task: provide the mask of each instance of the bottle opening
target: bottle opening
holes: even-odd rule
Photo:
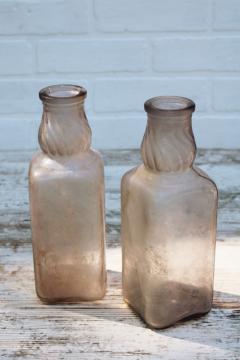
[[[165,111],[168,112],[176,112],[190,110],[193,112],[195,109],[195,103],[191,100],[187,98],[183,97],[175,96],[159,96],[150,99],[145,102],[144,107],[146,112],[151,113],[156,113]]]
[[[44,88],[39,92],[39,96],[42,101],[46,101],[52,103],[52,102],[57,103],[65,102],[71,100],[76,100],[83,99],[86,97],[87,93],[86,89],[80,86],[76,85],[68,85],[62,84],[64,85],[52,85]]]

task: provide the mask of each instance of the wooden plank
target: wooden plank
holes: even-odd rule
[[[7,241],[13,241],[16,246],[31,239],[28,205],[27,177],[28,171],[28,164],[33,152],[28,151],[22,152],[0,152],[0,194],[1,198],[0,207],[0,243]],[[239,238],[240,232],[240,151],[236,150],[199,150],[198,156],[196,161],[216,182],[220,191],[218,225],[218,239],[224,239],[228,238],[231,239]],[[126,171],[140,162],[139,150],[123,150],[113,151],[102,151],[105,163],[106,191],[106,206],[107,240],[109,245],[114,246],[119,245],[120,216],[120,183],[121,177]]]
[[[212,311],[203,317],[180,322],[175,326],[165,330],[155,331],[148,329],[140,319],[123,301],[121,291],[121,253],[119,245],[120,215],[120,198],[119,187],[122,174],[140,161],[139,152],[131,150],[103,151],[106,179],[106,192],[107,244],[108,292],[103,300],[95,302],[69,304],[45,305],[37,299],[34,289],[30,226],[28,207],[27,180],[28,163],[32,152],[0,152],[0,271],[0,357],[6,359],[110,359],[173,359],[209,359],[213,360],[240,359],[240,264],[239,260],[240,248],[240,151],[211,150],[205,151],[199,150],[197,163],[212,176],[217,183],[220,190],[219,215],[219,228],[217,245],[214,302]]]
[[[111,359],[154,359],[160,357],[166,359],[236,359],[240,350],[239,338],[240,302],[240,265],[238,259],[239,244],[235,242],[218,242],[217,248],[214,307],[210,313],[203,317],[180,322],[175,326],[166,330],[156,331],[148,329],[135,313],[123,302],[121,294],[121,252],[119,247],[107,249],[108,291],[106,298],[100,301],[89,303],[46,305],[41,303],[35,296],[32,262],[31,246],[27,244],[17,248],[6,246],[1,250],[0,295],[0,354],[10,359],[17,358],[24,359],[28,358],[41,359],[47,354],[47,359],[59,359],[63,358],[76,359],[81,354],[81,359]]]

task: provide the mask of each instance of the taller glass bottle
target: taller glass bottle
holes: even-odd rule
[[[87,92],[83,87],[72,85],[54,85],[41,90],[39,96],[43,103],[43,112],[41,124],[39,130],[39,143],[42,150],[34,156],[30,164],[29,175],[29,186],[33,250],[36,290],[39,297],[43,300],[49,302],[79,300],[93,300],[102,298],[105,293],[106,282],[105,265],[105,233],[104,210],[104,182],[103,163],[98,152],[90,148],[91,140],[91,132],[84,109],[84,102]]]
[[[122,235],[123,257],[123,292],[125,300],[132,306],[151,327],[158,328],[164,328],[185,317],[195,314],[205,313],[209,311],[212,303],[213,290],[214,257],[215,251],[217,202],[217,188],[213,181],[201,170],[193,164],[196,153],[196,148],[191,123],[191,117],[196,105],[191,100],[180,97],[157,97],[149,100],[145,103],[145,109],[148,114],[148,121],[141,148],[143,163],[125,174],[122,180]]]

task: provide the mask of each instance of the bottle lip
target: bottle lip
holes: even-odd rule
[[[68,84],[58,84],[54,85],[51,85],[44,88],[39,91],[39,97],[43,102],[54,103],[60,103],[58,104],[65,103],[71,103],[79,101],[85,99],[87,95],[87,91],[84,87],[76,85]]]
[[[144,108],[147,113],[153,114],[157,114],[165,112],[165,113],[170,114],[182,113],[188,111],[194,112],[195,110],[195,103],[190,99],[185,97],[175,96],[158,96],[148,99],[144,104]]]

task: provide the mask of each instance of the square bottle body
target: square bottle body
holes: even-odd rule
[[[208,312],[211,308],[213,292],[214,257],[215,251],[217,199],[217,191],[213,182],[197,168],[190,168],[183,172],[163,173],[165,172],[155,173],[141,165],[125,174],[122,181],[122,230],[123,262],[123,292],[125,300],[139,313],[149,326],[156,328],[164,328],[183,318],[196,314]]]
[[[32,239],[35,275],[36,290],[39,297],[46,302],[85,300],[93,300],[102,298],[106,290],[105,255],[104,191],[103,163],[97,152],[91,150],[65,159],[61,157],[52,159],[42,153],[36,156],[32,161],[29,174],[29,188],[32,230]]]

